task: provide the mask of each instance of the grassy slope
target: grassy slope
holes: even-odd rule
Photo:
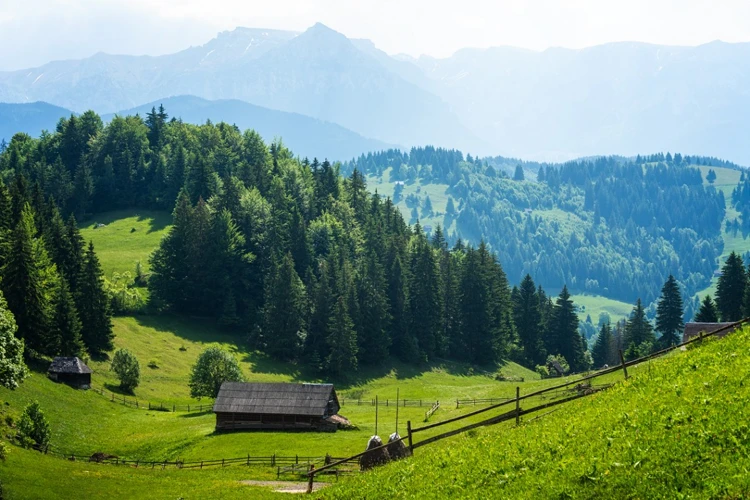
[[[745,331],[642,367],[635,376],[605,392],[570,403],[551,415],[516,428],[508,425],[485,429],[446,440],[418,451],[415,457],[350,479],[326,491],[325,496],[333,498],[371,498],[376,497],[423,498],[747,498],[750,494],[749,456],[750,433],[746,386],[750,371],[749,332]]]
[[[148,267],[148,258],[150,254],[158,245],[171,223],[171,215],[165,212],[142,210],[135,211],[129,210],[104,213],[97,215],[94,219],[81,224],[82,235],[86,241],[93,241],[98,255],[101,261],[106,276],[111,276],[114,271],[120,273],[127,272],[134,273],[136,262],[140,261],[146,272]],[[96,224],[106,224],[106,227],[96,228]]]
[[[725,220],[732,220],[739,217],[739,213],[731,206],[731,195],[733,190],[737,185],[739,181],[741,173],[736,170],[721,168],[713,168],[717,175],[717,177],[713,185],[724,193],[727,208],[726,213]],[[750,239],[743,238],[741,232],[735,236],[724,232],[722,223],[722,236],[724,240],[724,250],[720,258],[722,263],[731,252],[735,251],[741,254],[750,250]],[[707,294],[715,295],[716,287],[718,278],[713,278],[710,286],[696,294],[701,298]],[[709,185],[705,178],[711,167],[699,166],[704,179],[704,185]]]

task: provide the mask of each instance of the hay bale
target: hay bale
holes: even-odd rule
[[[386,449],[387,449],[391,460],[395,460],[406,457],[410,456],[410,452],[408,448],[405,444],[401,439],[400,435],[396,432],[390,435]]]
[[[388,462],[390,458],[387,447],[383,447],[383,442],[379,436],[372,436],[368,442],[366,449],[366,453],[359,459],[360,469],[363,471]]]

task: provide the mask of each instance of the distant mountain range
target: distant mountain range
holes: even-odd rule
[[[118,112],[119,115],[134,115],[138,113],[143,117],[154,107],[164,106],[169,116],[181,119],[187,123],[202,124],[209,120],[215,122],[224,121],[238,126],[241,130],[254,129],[268,142],[278,137],[296,154],[304,157],[337,160],[348,160],[364,152],[390,148],[395,146],[379,141],[366,138],[339,125],[298,114],[272,110],[236,100],[225,100],[211,101],[192,96],[180,96],[160,100]],[[70,115],[72,111],[40,102],[27,104],[0,104],[0,138],[9,141],[15,132],[24,132],[37,137],[42,130],[54,130],[59,118]],[[114,113],[101,116],[106,121],[110,121]]]
[[[54,131],[60,118],[71,115],[69,110],[43,102],[35,102],[26,104],[0,103],[0,139],[9,142],[14,134],[20,132],[26,133],[35,137],[39,135],[42,130]]]
[[[607,154],[633,155],[640,152],[661,150],[723,157],[739,163],[750,164],[750,141],[745,140],[750,124],[750,44],[711,43],[697,47],[673,47],[634,43],[614,43],[580,50],[552,49],[539,52],[506,47],[462,50],[445,59],[391,57],[366,40],[350,39],[318,23],[303,33],[241,28],[222,34],[202,46],[159,57],[98,54],[83,60],[53,62],[38,68],[0,74],[0,102],[44,101],[80,112],[90,108],[106,114],[172,96],[192,95],[207,99],[234,99],[277,110],[298,113],[336,124],[381,142],[406,146],[429,143],[481,154],[500,154],[539,160],[561,160],[590,155]]]

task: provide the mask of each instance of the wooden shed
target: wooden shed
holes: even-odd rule
[[[216,431],[248,429],[336,431],[337,423],[331,418],[338,413],[340,406],[333,384],[255,383],[223,382],[213,408],[216,418]]]
[[[730,322],[724,323],[686,323],[684,329],[682,342],[685,342],[695,337],[700,335],[700,332],[706,333],[710,333],[724,327],[734,324]],[[723,337],[736,329],[737,328],[729,328],[715,335],[718,337]]]
[[[92,370],[77,357],[55,357],[48,370],[48,375],[50,379],[70,385],[77,388],[88,389],[91,385],[91,378]]]

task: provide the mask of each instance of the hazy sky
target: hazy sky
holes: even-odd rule
[[[633,40],[664,44],[696,45],[718,39],[730,42],[750,41],[750,0],[372,0],[0,0],[0,70],[18,69],[40,65],[51,60],[84,57],[98,52],[158,55],[205,43],[218,32],[241,26],[302,30],[319,21],[351,37],[372,39],[378,47],[389,53],[427,54],[435,56],[448,56],[460,48],[510,45],[541,50],[551,46],[578,48],[613,41]]]

